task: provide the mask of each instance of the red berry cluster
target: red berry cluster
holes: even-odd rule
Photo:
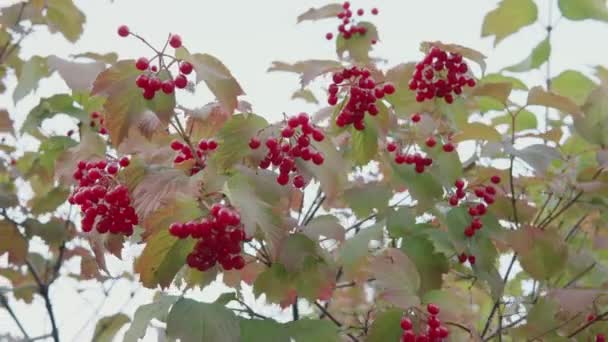
[[[437,316],[441,310],[436,304],[427,304],[427,310],[428,314],[426,321],[426,329],[425,329],[417,334],[413,331],[413,322],[408,318],[404,316],[401,320],[400,325],[403,330],[401,341],[404,342],[443,342],[449,335],[449,331],[447,327],[443,326]]]
[[[193,152],[190,147],[178,140],[173,140],[170,145],[171,149],[179,153],[174,158],[174,164],[179,164],[189,160],[196,160],[195,165],[190,170],[190,175],[194,175],[206,167],[206,161],[211,153],[217,149],[218,143],[212,139],[201,139],[195,147],[196,151],[195,152],[198,158],[194,158]]]
[[[324,163],[324,157],[322,153],[314,149],[311,145],[311,139],[318,142],[324,141],[325,136],[323,131],[316,127],[311,123],[310,118],[305,112],[290,118],[286,121],[286,125],[281,130],[281,136],[278,138],[272,136],[267,138],[265,142],[267,149],[267,153],[263,160],[259,163],[259,168],[266,169],[272,166],[279,168],[279,174],[277,178],[277,183],[281,185],[285,185],[289,183],[291,178],[294,187],[299,188],[303,188],[306,184],[304,177],[299,173],[295,161],[299,158],[305,161],[311,161],[316,165],[320,165]],[[257,137],[252,137],[248,144],[251,149],[258,149],[261,145],[261,140]],[[296,174],[293,178],[289,174]]]
[[[80,161],[73,175],[74,179],[78,181],[78,185],[68,199],[69,203],[79,205],[84,215],[81,221],[83,232],[90,232],[95,228],[98,233],[123,234],[129,236],[133,234],[133,226],[138,224],[138,218],[134,209],[131,205],[128,188],[117,180],[116,175],[121,167],[127,167],[130,162],[127,157],[123,157],[117,163],[104,160],[95,162]]]
[[[205,271],[211,268],[217,263],[221,264],[224,270],[229,270],[233,269],[240,270],[245,266],[245,260],[240,254],[242,249],[241,244],[245,239],[245,234],[241,222],[240,216],[236,210],[222,204],[216,203],[211,207],[210,216],[199,221],[192,221],[185,223],[173,223],[169,228],[170,234],[181,239],[191,237],[198,240],[193,250],[187,257],[187,263],[191,268],[195,268],[201,271]]]
[[[444,98],[446,103],[453,103],[455,95],[461,94],[464,86],[474,87],[476,83],[474,79],[470,76],[468,65],[461,55],[456,53],[448,53],[437,47],[432,47],[428,53],[422,61],[416,64],[416,69],[409,83],[409,89],[417,91],[416,99],[419,103],[437,97]]]
[[[481,221],[481,217],[487,213],[487,206],[488,206],[494,203],[494,197],[496,194],[496,188],[492,185],[488,185],[486,186],[479,186],[474,191],[475,196],[482,199],[486,203],[478,203],[469,207],[468,212],[472,219],[471,224],[464,229],[464,234],[467,238],[471,238],[475,235],[477,231],[483,228],[483,224]],[[458,201],[466,196],[464,189],[464,181],[458,179],[455,184],[457,189],[456,192],[449,200],[450,205],[454,206],[458,205]],[[475,264],[476,260],[475,255],[468,255],[464,252],[457,257],[461,263],[465,263],[468,260],[471,265]],[[499,176],[495,175],[491,177],[491,182],[494,184],[499,184],[501,180]]]
[[[348,93],[348,100],[336,120],[336,124],[340,127],[344,127],[352,123],[356,130],[361,130],[365,129],[364,118],[366,112],[373,116],[377,115],[380,112],[375,102],[386,95],[394,94],[396,88],[391,83],[377,84],[367,69],[354,66],[350,68],[346,68],[339,72],[333,74],[333,82],[328,89],[329,94],[328,101],[328,105],[335,106],[338,102],[338,97],[341,89]]]
[[[337,14],[337,17],[341,22],[338,27],[338,35],[340,35],[345,39],[349,39],[357,34],[362,36],[367,33],[367,28],[361,25],[357,25],[357,22],[354,16],[354,12],[355,14],[360,17],[364,16],[365,12],[364,8],[360,8],[353,12],[351,8],[351,4],[347,1],[342,4],[343,10]],[[329,40],[333,39],[334,35],[332,32],[326,34],[325,38]],[[379,12],[377,8],[372,8],[370,12],[374,15],[377,15]],[[373,40],[372,43],[376,43]]]
[[[104,125],[104,118],[99,112],[95,111],[90,114],[91,121],[90,122],[90,127],[94,128],[98,126],[99,128],[98,132],[103,135],[105,135],[108,133],[107,130]],[[67,135],[70,136],[71,134]]]
[[[155,51],[156,55],[151,59],[145,57],[141,57],[136,60],[135,65],[137,69],[144,72],[136,78],[136,85],[142,89],[144,98],[149,100],[153,99],[159,90],[166,94],[172,94],[176,88],[181,89],[186,88],[188,84],[187,75],[191,74],[194,68],[192,64],[186,61],[179,60],[165,53],[163,48],[162,52]],[[176,49],[182,47],[182,40],[180,36],[176,34],[171,34],[168,39],[166,44]],[[130,32],[127,26],[123,25],[118,28],[118,36],[125,37],[133,35],[143,40],[144,39]],[[178,67],[178,74],[174,79],[169,68],[177,62]],[[160,74],[163,70],[170,76],[166,79],[161,81]],[[158,59],[158,66],[149,64],[156,59]]]

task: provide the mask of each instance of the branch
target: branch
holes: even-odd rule
[[[484,337],[488,330],[492,320],[500,304],[500,299],[502,298],[498,298],[494,303],[494,304],[490,313],[487,319],[483,330],[481,336]],[[510,262],[507,270],[503,279],[503,284],[504,286],[507,282],[514,265],[514,264],[517,259],[517,253],[514,253]]]
[[[608,317],[608,311],[606,311],[596,317],[596,319],[591,321],[587,322],[580,327],[576,330],[567,336],[568,338],[572,338],[583,331],[588,327],[603,319],[603,318]]]
[[[38,292],[43,298],[45,303],[45,307],[49,316],[51,322],[52,330],[51,334],[53,338],[54,342],[60,342],[58,330],[55,317],[53,310],[51,301],[49,295],[49,284],[44,283],[41,279],[37,272],[29,260],[26,260],[26,264],[28,269],[34,278],[38,286]]]
[[[20,321],[10,306],[7,299],[4,295],[0,294],[0,304],[2,304],[8,312],[20,330],[24,337],[27,341],[31,341],[31,340],[28,335]]]
[[[324,316],[328,317],[337,327],[342,328],[343,324],[336,319],[324,306],[315,301],[314,303],[317,308],[323,312]],[[358,339],[350,333],[346,333],[349,338],[354,342],[358,342]]]

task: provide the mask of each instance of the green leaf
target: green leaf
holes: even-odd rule
[[[444,152],[439,146],[433,149],[427,149],[433,160],[433,165],[431,169],[431,173],[435,179],[438,182],[445,187],[451,188],[456,180],[462,178],[463,172],[463,167],[459,155],[456,151],[449,153]]]
[[[39,164],[43,167],[50,172],[54,172],[57,160],[58,157],[67,150],[78,145],[76,141],[71,138],[64,136],[54,136],[42,141],[39,148],[40,154],[38,160]]]
[[[497,8],[487,14],[484,20],[482,28],[482,37],[491,36],[495,37],[494,45],[496,46],[500,41],[524,27],[532,24],[537,20],[538,12],[536,4],[531,0],[502,0],[499,4]]]
[[[523,269],[533,277],[538,280],[546,281],[557,275],[564,271],[564,267],[566,263],[568,254],[568,250],[561,236],[554,231],[531,228],[525,228],[512,232],[509,236],[509,240],[514,251],[519,254],[519,261]]]
[[[575,115],[575,118],[581,115],[582,113],[581,109],[570,99],[566,97],[550,92],[545,91],[542,87],[538,86],[533,88],[529,92],[527,102],[528,105],[532,105],[545,106],[556,109],[562,112],[569,114]]]
[[[39,81],[42,79],[50,76],[50,74],[46,58],[38,56],[32,56],[22,67],[18,78],[18,82],[13,92],[13,101],[17,103],[31,92],[37,89]]]
[[[391,95],[386,95],[385,98],[392,107],[396,115],[407,117],[414,113],[423,111],[423,108],[432,108],[432,102],[420,103],[416,101],[416,96],[415,92],[409,89],[408,84],[415,69],[415,63],[404,63],[387,70],[385,78],[387,82],[391,82],[396,88],[396,92]]]
[[[415,264],[421,279],[420,290],[421,295],[428,291],[441,288],[443,275],[449,271],[449,263],[446,257],[442,254],[436,253],[433,244],[427,238],[420,236],[404,238],[401,249]]]
[[[176,51],[176,57],[180,59],[186,60],[193,64],[196,72],[197,79],[197,83],[204,81],[209,89],[215,96],[221,105],[222,109],[231,115],[238,106],[238,96],[245,94],[238,82],[233,76],[226,66],[217,58],[208,54],[195,54],[191,55],[185,48],[181,48]]]
[[[577,133],[585,140],[593,144],[604,146],[608,143],[608,86],[600,86],[590,94],[582,108],[584,115],[576,116],[574,118],[574,126]]]
[[[48,25],[51,31],[58,30],[71,42],[76,42],[82,34],[85,21],[85,16],[74,4],[72,0],[54,0],[46,3],[46,16]]]
[[[396,210],[390,209],[387,215],[387,229],[389,233],[392,237],[404,237],[413,233],[414,233],[416,221],[416,216],[412,209],[408,207],[398,207]]]
[[[420,275],[415,265],[409,257],[397,249],[389,248],[381,254],[374,257],[370,265],[371,272],[376,280],[375,286],[378,291],[378,297],[387,303],[403,309],[406,309],[419,304],[419,299],[417,296],[421,283]]]
[[[379,211],[383,211],[388,206],[388,202],[392,195],[392,191],[388,185],[384,183],[372,182],[374,183],[368,183],[345,190],[343,197],[345,201],[353,211],[358,218],[364,218],[368,216],[376,209]]]
[[[581,105],[585,103],[585,101],[591,92],[596,88],[596,84],[590,79],[588,77],[577,71],[571,70],[566,70],[551,80],[551,90],[557,94],[572,99],[577,105]]]
[[[122,327],[126,324],[130,322],[130,317],[122,313],[119,313],[114,315],[106,317],[100,319],[97,323],[92,341],[97,342],[112,342],[115,336]]]
[[[362,166],[367,164],[377,156],[378,148],[378,130],[374,121],[369,115],[365,119],[366,129],[360,130],[352,129],[351,143],[352,153],[352,157],[356,165],[360,165]]]
[[[323,19],[331,18],[335,18],[339,13],[343,11],[342,4],[335,3],[333,4],[328,4],[319,8],[311,8],[297,17],[297,23],[300,23],[304,21],[315,21]]]
[[[36,215],[55,211],[58,207],[66,201],[70,193],[69,190],[61,186],[55,187],[50,191],[44,194],[35,197],[28,203],[31,207],[31,212]]]
[[[403,310],[389,309],[378,314],[371,325],[366,341],[369,342],[376,342],[399,341],[403,332],[403,331],[400,327],[400,321],[404,314]]]
[[[418,204],[421,210],[424,208],[430,208],[438,200],[443,197],[443,190],[441,186],[430,173],[426,173],[420,174],[416,173],[411,165],[401,165],[391,162],[392,169],[397,177],[399,183],[407,187],[413,199],[418,200]]]
[[[349,57],[356,62],[363,63],[368,63],[370,60],[369,53],[373,47],[372,41],[379,39],[376,27],[372,23],[366,22],[360,22],[356,25],[359,27],[364,27],[368,30],[364,35],[354,34],[350,39],[346,39],[340,34],[336,39],[336,51],[339,58],[343,60],[345,52],[348,52]]]
[[[240,342],[267,342],[271,341],[282,342],[290,342],[290,336],[288,331],[284,325],[280,324],[274,320],[270,319],[261,320],[257,319],[240,319]]]
[[[537,119],[535,114],[529,111],[525,110],[520,110],[515,118],[515,132],[530,129],[538,129],[538,124]],[[508,132],[511,132],[512,121],[512,117],[508,112],[503,115],[499,116],[492,119],[492,124],[497,125],[506,124],[509,128]]]
[[[353,237],[346,240],[339,251],[339,259],[346,272],[350,272],[354,271],[365,256],[369,255],[369,245],[372,240],[381,241],[383,237],[383,224],[377,223],[369,227],[362,228],[360,232]]]
[[[345,239],[345,229],[340,223],[337,217],[333,215],[320,215],[312,219],[306,226],[302,227],[302,233],[315,241],[321,237],[331,238],[342,243]]]
[[[300,89],[295,92],[292,95],[291,99],[293,100],[297,99],[301,99],[306,102],[309,103],[315,104],[319,104],[319,102],[315,96],[313,92],[307,89]]]
[[[41,223],[40,221],[32,219],[27,219],[22,225],[25,229],[26,236],[30,239],[34,236],[38,236],[48,244],[49,246],[58,247],[67,240],[69,232],[69,226],[62,220],[55,218],[53,218],[45,223]]]
[[[118,59],[118,54],[114,52],[113,52],[102,54],[94,52],[85,52],[87,53],[82,53],[71,55],[69,56],[76,59],[79,58],[85,58],[90,59],[96,61],[104,62],[106,64],[115,64]]]
[[[493,74],[488,74],[483,77],[480,81],[481,84],[490,83],[498,83],[507,82],[511,83],[513,89],[520,90],[528,90],[528,87],[522,81],[517,78],[500,74],[495,73]]]
[[[448,232],[451,240],[454,244],[458,253],[462,252],[466,249],[468,245],[467,240],[464,234],[464,230],[470,225],[471,219],[468,213],[466,208],[462,207],[457,207],[450,210],[447,214],[446,219],[448,228]]]
[[[299,169],[305,172],[316,179],[320,184],[322,190],[327,197],[327,201],[330,202],[336,198],[344,189],[348,182],[347,175],[352,166],[349,160],[344,158],[342,154],[338,151],[333,143],[328,138],[321,142],[312,142],[311,145],[318,151],[324,155],[325,160],[322,165],[315,165],[312,163],[304,163],[297,161],[296,163]]]
[[[194,219],[199,218],[202,214],[194,198],[183,197],[176,200],[160,208],[146,219],[143,223],[150,235],[146,240],[146,245],[141,255],[136,261],[134,267],[135,271],[140,274],[140,279],[143,285],[149,288],[154,288],[159,285],[164,288],[169,286],[176,274],[185,263],[187,255],[192,249],[195,243],[194,239],[185,239],[181,240],[176,238],[170,234],[168,229],[171,223],[176,222],[184,222]]]
[[[580,21],[578,20],[593,19],[603,21],[608,21],[608,9],[605,1],[601,0],[559,0],[558,5],[563,16],[571,20]]]
[[[278,262],[279,262],[286,267],[287,271],[291,273],[296,272],[302,269],[307,258],[318,258],[317,253],[317,246],[315,242],[303,234],[296,233],[294,234],[290,234],[281,244],[278,255]]]
[[[219,147],[213,155],[213,159],[217,162],[218,167],[226,169],[231,167],[245,157],[250,153],[250,149],[248,145],[250,139],[256,136],[260,130],[268,126],[268,122],[263,118],[254,114],[243,114],[233,116],[224,124],[219,133],[217,138]]]
[[[84,122],[88,122],[89,114],[74,105],[74,100],[70,95],[64,94],[57,94],[59,95],[54,95],[48,98],[42,98],[37,106],[30,111],[21,128],[21,133],[30,133],[38,129],[44,120],[52,118],[57,114],[65,114]]]
[[[301,319],[286,324],[290,336],[297,342],[337,342],[341,341],[339,334],[338,327],[328,320]]]
[[[126,331],[123,342],[136,342],[145,337],[146,330],[150,322],[155,319],[165,322],[170,308],[180,297],[174,296],[169,296],[161,295],[158,301],[138,307],[134,314],[133,321],[128,330]]]
[[[472,94],[476,96],[485,96],[490,97],[497,100],[502,104],[506,104],[512,89],[512,82],[505,82],[491,83],[485,82],[474,88]]]
[[[263,295],[266,295],[266,300],[272,303],[280,303],[288,298],[293,288],[292,281],[285,267],[278,263],[274,263],[272,266],[260,274],[255,281],[253,287],[253,292],[256,297]]]
[[[452,139],[456,142],[460,142],[468,140],[482,140],[498,142],[502,141],[502,138],[500,134],[495,128],[479,122],[473,122],[460,127],[460,132],[456,134]]]
[[[544,64],[549,58],[551,51],[551,45],[548,38],[541,42],[533,49],[531,54],[527,58],[520,62],[512,66],[506,68],[505,70],[513,72],[523,72],[538,68]]]
[[[159,91],[152,100],[145,100],[140,89],[136,86],[135,79],[142,73],[136,68],[134,60],[124,60],[118,62],[110,68],[100,73],[93,84],[92,94],[107,96],[107,100],[104,104],[105,120],[104,124],[108,131],[112,144],[117,147],[126,138],[131,127],[139,127],[144,135],[149,135],[154,132],[148,132],[143,129],[150,126],[149,122],[154,122],[153,126],[158,130],[166,128],[174,113],[175,103],[175,94],[166,94]],[[161,73],[161,79],[165,79],[167,75]]]
[[[167,337],[174,339],[179,339],[183,342],[199,342],[203,341],[224,342],[240,342],[240,330],[239,321],[235,315],[231,311],[220,305],[203,303],[190,299],[184,298],[180,298],[173,306],[167,318]]]
[[[305,60],[307,61],[302,61],[291,64],[278,61],[273,61],[272,64],[267,71],[270,72],[279,71],[296,73],[300,75],[300,83],[302,88],[306,87],[311,81],[320,76],[331,72],[340,70],[342,68],[342,64],[334,60]]]

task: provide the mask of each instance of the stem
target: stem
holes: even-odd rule
[[[0,294],[0,304],[5,307],[5,308],[16,324],[23,335],[26,341],[30,341],[31,340],[29,336],[18,318],[10,306],[6,297],[5,296]]]
[[[292,315],[293,321],[295,321],[299,320],[299,313],[298,302],[298,298],[296,295],[295,300],[292,306]]]
[[[500,304],[500,299],[502,298],[498,298],[494,303],[494,304],[490,313],[487,319],[483,330],[481,336],[483,338],[487,332],[491,323],[492,320]],[[507,283],[508,279],[513,268],[514,263],[517,259],[517,253],[514,253],[511,260],[507,270],[503,279],[503,285]],[[498,333],[502,333],[499,330]]]
[[[587,322],[580,327],[576,330],[567,336],[568,338],[572,338],[578,334],[583,331],[588,327],[603,319],[603,318],[608,317],[608,311],[606,311],[596,317],[596,319],[591,321]]]
[[[26,264],[30,272],[38,285],[38,290],[39,294],[43,297],[48,315],[51,322],[52,330],[51,334],[53,338],[54,342],[60,342],[55,316],[53,310],[51,301],[49,295],[49,284],[45,284],[41,279],[37,272],[29,260],[26,263]]]
[[[343,324],[339,321],[322,305],[315,301],[314,303],[317,308],[322,311],[322,313],[338,327],[342,328]],[[358,339],[348,332],[347,335],[352,341],[357,342],[358,342]]]

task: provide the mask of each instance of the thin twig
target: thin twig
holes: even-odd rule
[[[26,340],[29,341],[31,340],[25,329],[20,321],[10,306],[7,299],[4,295],[0,294],[0,304],[2,304],[16,324]]]
[[[339,321],[322,305],[315,301],[314,303],[317,308],[322,311],[325,316],[329,319],[338,327],[343,327],[343,324]],[[349,338],[354,342],[358,342],[358,339],[350,333],[346,333]]]
[[[608,316],[608,311],[598,314],[595,320],[589,321],[584,324],[566,337],[571,338],[572,338],[578,334],[583,331],[588,327]]]

